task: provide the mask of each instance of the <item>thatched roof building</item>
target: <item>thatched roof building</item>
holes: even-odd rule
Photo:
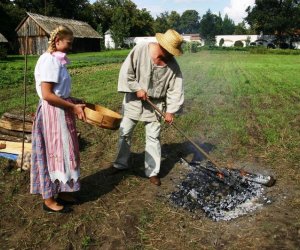
[[[74,40],[73,47],[72,51],[76,52],[93,51],[100,51],[100,41],[101,37],[98,32],[93,29],[89,24],[81,21],[69,19],[60,18],[56,17],[50,17],[32,13],[27,12],[27,16],[23,19],[16,29],[17,34],[20,45],[20,54],[25,54],[25,46],[26,36],[28,32],[28,54],[41,54],[47,50],[48,46],[48,41],[51,31],[55,29],[58,26],[62,24],[66,26],[72,30],[74,35]]]
[[[0,32],[0,43],[8,43],[8,41]]]

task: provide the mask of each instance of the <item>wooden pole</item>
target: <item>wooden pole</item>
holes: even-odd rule
[[[25,140],[25,123],[26,105],[26,91],[27,73],[27,62],[28,44],[28,40],[29,26],[27,25],[26,29],[25,46],[25,64],[24,71],[23,88],[23,96],[24,100],[23,105],[23,128],[22,143],[22,147],[21,164],[20,169],[22,172],[22,169],[24,161],[24,150],[25,144],[24,146]]]

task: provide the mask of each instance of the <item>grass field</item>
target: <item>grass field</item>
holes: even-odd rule
[[[116,132],[100,129],[78,122],[78,128],[81,133],[82,189],[80,196],[84,198],[84,203],[75,208],[75,213],[70,217],[48,216],[40,210],[41,199],[28,194],[28,174],[5,170],[6,160],[0,160],[1,211],[1,229],[2,247],[27,249],[45,247],[57,242],[58,249],[256,249],[297,249],[300,244],[300,198],[299,173],[300,151],[300,60],[299,55],[252,54],[242,51],[202,51],[198,53],[186,54],[178,58],[184,76],[185,86],[185,106],[182,114],[177,117],[176,122],[184,131],[198,143],[211,145],[213,149],[210,153],[220,164],[238,167],[245,165],[255,170],[273,174],[277,179],[277,184],[267,192],[274,198],[274,202],[260,211],[233,221],[216,223],[209,220],[202,214],[195,216],[169,205],[166,200],[167,194],[176,187],[173,180],[180,178],[182,172],[176,161],[176,152],[181,151],[189,158],[193,152],[181,136],[167,125],[163,125],[162,138],[163,151],[162,176],[163,185],[159,190],[151,186],[143,176],[143,154],[144,132],[142,126],[138,126],[133,139],[133,155],[130,163],[136,167],[127,174],[111,178],[106,176],[106,169],[114,159],[118,136]],[[112,51],[104,53],[88,53],[71,55],[72,65],[70,69],[73,81],[72,94],[89,102],[98,103],[120,112],[122,96],[116,92],[116,85],[121,62],[129,51]],[[14,111],[22,109],[22,79],[23,57],[10,57],[9,60],[0,62],[0,96],[1,102],[0,115],[6,111]],[[37,57],[30,57],[29,62],[28,111],[33,112],[38,101],[33,82],[32,73]],[[12,222],[3,222],[4,218]]]

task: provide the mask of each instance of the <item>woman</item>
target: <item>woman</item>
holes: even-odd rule
[[[66,65],[69,61],[65,54],[72,48],[73,34],[71,30],[64,26],[60,26],[51,32],[48,50],[39,58],[35,68],[36,91],[40,99],[35,118],[32,134],[32,159],[30,192],[33,194],[41,194],[43,198],[43,209],[48,212],[56,212],[67,213],[73,211],[67,205],[76,203],[76,199],[68,193],[78,191],[80,187],[79,178],[80,173],[79,168],[79,149],[75,123],[75,114],[80,120],[85,120],[85,116],[83,110],[85,105],[74,102],[75,99],[70,97],[71,81]]]

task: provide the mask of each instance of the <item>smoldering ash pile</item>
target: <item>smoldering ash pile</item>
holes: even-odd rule
[[[258,182],[253,181],[248,178],[241,176],[239,171],[230,171],[229,174],[227,169],[222,169],[222,174],[216,172],[214,167],[209,161],[193,162],[189,163],[182,158],[180,163],[189,168],[189,172],[184,180],[177,186],[178,190],[174,192],[170,195],[170,200],[175,206],[182,207],[191,212],[198,213],[202,210],[210,218],[215,221],[223,220],[227,221],[252,212],[263,206],[272,202],[265,194],[265,187]],[[256,178],[261,178],[264,176],[256,176]]]

